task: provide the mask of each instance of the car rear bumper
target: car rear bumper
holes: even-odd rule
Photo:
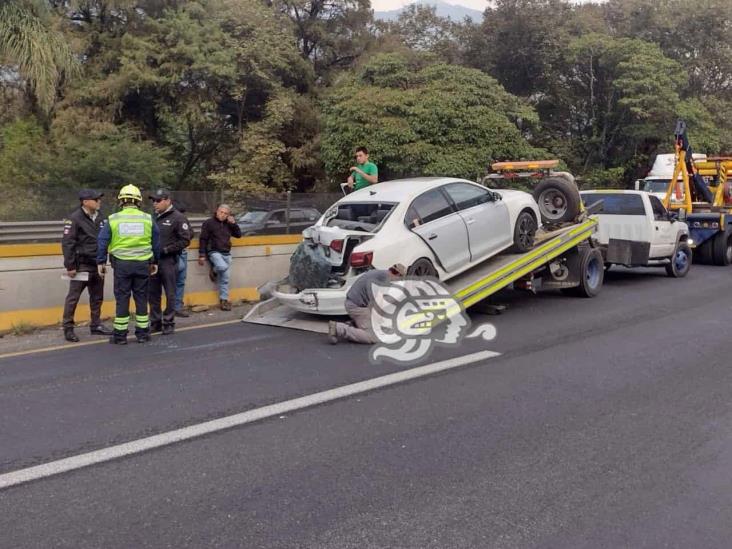
[[[331,316],[346,315],[345,304],[347,290],[344,288],[336,289],[306,289],[298,293],[289,293],[275,290],[272,294],[280,303],[297,311],[313,314]]]

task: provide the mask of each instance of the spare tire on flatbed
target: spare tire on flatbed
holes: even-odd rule
[[[581,198],[576,184],[569,178],[554,176],[541,180],[534,189],[533,196],[538,205],[542,220],[546,224],[555,224],[573,221],[579,214],[581,210]]]

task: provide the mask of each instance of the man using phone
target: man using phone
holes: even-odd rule
[[[376,165],[369,161],[369,154],[366,147],[357,147],[355,155],[356,165],[350,168],[351,175],[349,176],[346,184],[351,191],[355,191],[369,186],[369,185],[378,183],[378,169]]]
[[[220,204],[213,217],[206,220],[202,225],[199,240],[199,257],[198,262],[202,267],[205,263],[207,257],[213,267],[209,274],[210,278],[218,283],[220,310],[231,311],[231,304],[229,300],[229,286],[231,262],[231,237],[237,238],[241,237],[241,230],[231,212],[231,208],[225,204]]]

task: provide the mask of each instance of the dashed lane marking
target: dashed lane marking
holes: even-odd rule
[[[15,357],[66,349],[72,349],[104,343],[108,344],[108,337],[100,337],[100,339],[75,343],[69,343],[48,347],[0,354],[0,360],[7,358]],[[221,321],[212,323],[176,328],[175,333],[188,331],[205,328],[214,327],[238,323],[241,323],[241,318],[233,320]],[[163,337],[157,334],[152,337],[154,338]],[[133,337],[131,343],[136,344]]]
[[[500,353],[486,350],[358,382],[228,416],[98,450],[7,473],[0,475],[0,490],[44,478],[129,456],[240,426],[366,392],[475,363],[500,356]]]

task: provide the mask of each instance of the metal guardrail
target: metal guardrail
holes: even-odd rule
[[[63,231],[63,221],[32,221],[30,222],[0,222],[0,244],[43,242],[60,242]],[[190,217],[189,220],[196,234],[200,234],[202,222],[209,218],[201,216],[202,217]]]

